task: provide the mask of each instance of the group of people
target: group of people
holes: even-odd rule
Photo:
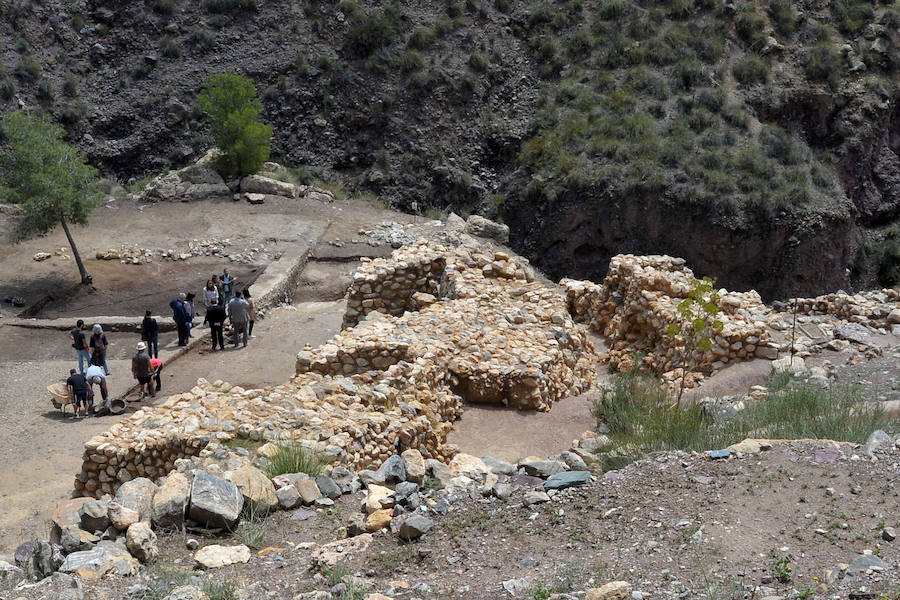
[[[79,320],[69,334],[78,359],[78,369],[71,369],[66,384],[70,401],[76,406],[76,414],[105,414],[110,408],[107,380],[110,373],[107,357],[108,340],[100,324],[93,325],[91,338],[87,338],[84,331],[84,320]],[[212,275],[201,292],[206,313],[202,324],[210,323],[213,350],[225,348],[224,332],[226,320],[231,324],[235,348],[241,341],[245,348],[252,336],[256,313],[249,287],[240,291],[235,288],[235,277],[225,268],[222,275]],[[147,310],[141,326],[141,339],[131,360],[132,375],[140,387],[141,398],[148,394],[152,399],[161,389],[162,362],[159,358],[159,326],[151,310]],[[191,335],[195,313],[193,293],[181,293],[169,303],[178,332],[178,346],[186,346]],[[104,407],[93,412],[94,385],[99,387]]]
[[[109,342],[100,324],[93,325],[90,340],[85,337],[83,320],[78,320],[75,327],[68,334],[77,355],[78,369],[71,369],[66,384],[70,402],[75,406],[75,416],[101,415],[108,413],[111,407],[107,380],[110,374],[107,356]],[[158,324],[152,317],[151,311],[147,311],[142,326],[142,341],[137,344],[136,353],[132,359],[132,374],[141,387],[141,397],[144,397],[144,385],[151,397],[155,397],[156,392],[161,389],[161,379],[162,361],[158,359]],[[99,388],[103,405],[94,411],[94,385]],[[144,337],[152,337],[155,349],[153,359],[148,352],[148,344]]]
[[[225,348],[224,332],[226,320],[232,325],[233,343],[236,348],[241,341],[245,348],[252,334],[256,316],[256,311],[249,288],[240,291],[235,288],[236,280],[225,267],[221,276],[214,274],[206,283],[201,293],[206,312],[202,325],[210,324],[213,351]],[[170,303],[178,332],[180,345],[186,345],[189,338],[195,315],[194,301],[195,295],[182,293]]]

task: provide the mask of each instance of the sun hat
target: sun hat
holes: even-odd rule
[[[137,344],[136,348],[138,351],[145,350],[147,347],[145,343],[145,342],[142,341]]]

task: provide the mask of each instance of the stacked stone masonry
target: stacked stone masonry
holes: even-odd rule
[[[710,337],[712,349],[706,353],[696,349],[685,351],[686,341],[682,335],[670,336],[665,333],[670,324],[679,322],[678,305],[694,290],[696,277],[682,259],[665,256],[617,255],[611,259],[608,275],[600,285],[587,281],[564,280],[560,283],[566,293],[570,311],[576,318],[607,338],[610,344],[609,358],[612,365],[622,371],[630,368],[634,351],[645,353],[647,365],[668,379],[680,377],[682,367],[690,373],[688,377],[695,380],[724,368],[729,363],[753,357],[769,341],[765,323],[753,319],[753,313],[761,313],[766,309],[755,291],[741,293],[719,290],[721,311],[715,318],[723,323],[723,329]]]
[[[97,497],[114,492],[122,482],[141,476],[157,480],[175,468],[177,459],[197,456],[212,440],[222,444],[235,437],[265,441],[298,440],[332,460],[359,469],[378,464],[410,447],[420,450],[425,457],[448,461],[456,450],[445,442],[454,422],[462,413],[462,400],[500,403],[516,408],[546,410],[568,394],[578,394],[590,388],[598,360],[584,326],[576,323],[567,311],[565,297],[555,288],[529,281],[527,264],[501,251],[487,255],[474,251],[421,244],[396,250],[391,259],[365,262],[348,295],[361,291],[373,272],[384,282],[400,283],[400,287],[389,286],[392,302],[403,297],[404,312],[395,316],[380,311],[388,305],[364,306],[356,315],[368,314],[364,321],[343,331],[317,350],[305,350],[297,356],[297,375],[285,385],[252,390],[201,381],[188,393],[173,396],[160,406],[140,410],[87,442],[75,487],[81,494]]]

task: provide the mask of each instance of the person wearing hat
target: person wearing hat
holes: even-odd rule
[[[107,384],[107,378],[103,368],[98,365],[90,365],[87,370],[85,375],[88,385],[91,390],[91,396],[93,396],[93,385],[98,384],[103,402],[102,408],[100,406],[94,414],[98,415],[102,412],[101,409],[105,409],[105,412],[108,412],[110,408],[110,403]]]
[[[151,398],[155,398],[156,392],[154,382],[152,378],[153,372],[151,365],[146,343],[142,341],[138,343],[136,348],[137,352],[132,359],[132,371],[133,377],[137,380],[141,390],[141,398],[145,397],[144,388],[146,384],[147,392]]]

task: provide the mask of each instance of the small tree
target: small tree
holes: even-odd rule
[[[669,337],[675,338],[680,336],[683,342],[680,352],[680,366],[682,370],[681,382],[677,398],[679,406],[686,386],[687,366],[695,351],[706,353],[712,349],[712,336],[723,329],[723,322],[714,318],[719,314],[719,305],[721,298],[714,290],[714,280],[705,276],[702,280],[693,280],[693,287],[685,298],[677,305],[678,321],[668,325],[666,333]]]
[[[6,114],[2,120],[3,144],[0,148],[0,201],[17,204],[23,208],[23,216],[19,223],[18,232],[20,240],[35,235],[47,235],[58,223],[62,226],[72,250],[83,284],[90,284],[92,279],[85,267],[69,228],[68,223],[85,224],[92,210],[99,204],[100,194],[96,184],[96,170],[86,163],[86,155],[63,140],[63,129],[45,117],[37,117],[23,111]]]
[[[234,74],[221,74],[208,77],[204,80],[203,89],[198,96],[198,106],[206,114],[211,126],[213,137],[222,154],[217,160],[217,167],[224,176],[244,176],[257,172],[269,156],[269,143],[273,133],[272,128],[258,120],[262,107],[251,79]]]

